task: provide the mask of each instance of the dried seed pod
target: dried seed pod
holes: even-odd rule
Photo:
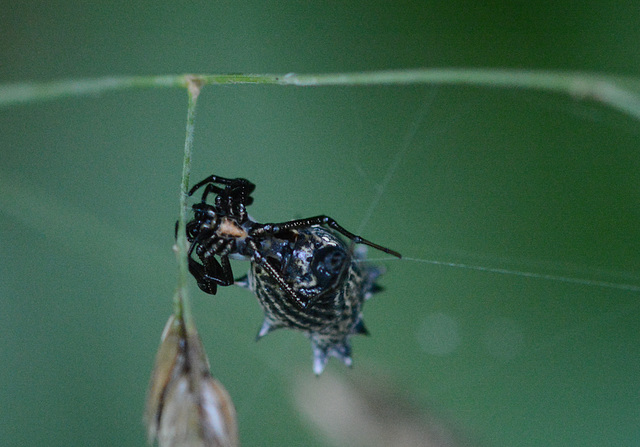
[[[239,446],[234,406],[228,394],[221,384],[211,376],[208,361],[195,327],[187,327],[182,319],[172,315],[165,326],[150,383],[145,414],[145,419],[150,443],[157,439],[160,447],[234,447]]]

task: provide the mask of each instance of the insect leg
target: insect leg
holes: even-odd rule
[[[193,195],[196,191],[205,185],[207,185],[202,197],[202,201],[205,201],[209,193],[214,192],[217,194],[222,194],[225,190],[229,190],[235,193],[234,195],[239,194],[241,198],[248,197],[255,188],[254,184],[247,180],[242,178],[231,179],[220,177],[215,175],[211,175],[193,186],[188,193],[189,196]],[[224,185],[224,190],[215,184]]]
[[[257,233],[274,234],[287,230],[303,228],[307,228],[316,225],[325,225],[337,231],[354,242],[367,245],[396,257],[401,258],[401,254],[395,251],[374,243],[350,232],[341,226],[331,217],[323,215],[308,218],[289,221],[288,222],[264,224],[256,228]]]

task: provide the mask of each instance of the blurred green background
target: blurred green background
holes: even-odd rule
[[[258,185],[250,212],[259,221],[279,221],[325,213],[367,238],[414,258],[395,262],[371,250],[369,255],[387,267],[383,293],[367,304],[364,316],[372,336],[354,339],[354,366],[351,371],[332,358],[325,374],[387,386],[420,415],[435,415],[471,445],[496,446],[638,445],[640,441],[640,187],[639,122],[593,103],[538,92],[413,86],[300,88],[267,86],[206,87],[199,100],[192,182],[211,174],[248,178]],[[0,109],[0,445],[97,446],[137,446],[146,443],[142,418],[147,382],[176,281],[173,244],[186,114],[186,93],[178,90],[138,90]],[[637,76],[640,71],[640,11],[636,5],[599,2],[393,2],[306,3],[288,2],[24,2],[4,6],[0,21],[0,82],[36,81],[124,74],[318,72],[453,66],[593,71]],[[292,383],[322,384],[326,376],[312,377],[309,343],[298,333],[280,331],[255,344],[262,311],[250,293],[231,286],[213,297],[200,293],[192,282],[194,312],[214,371],[236,402],[243,446],[332,445],[322,431],[302,414]],[[438,266],[420,260],[437,260],[632,285],[631,290]],[[236,276],[247,270],[247,263],[234,264]]]

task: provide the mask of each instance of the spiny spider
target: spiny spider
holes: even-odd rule
[[[362,318],[362,306],[374,293],[382,289],[374,282],[383,273],[382,269],[364,263],[365,248],[361,247],[355,251],[327,229],[317,226],[296,231],[296,240],[278,253],[283,254],[284,267],[282,271],[282,277],[298,291],[312,290],[323,297],[314,302],[313,306],[302,310],[291,304],[291,300],[274,279],[258,263],[252,263],[247,277],[239,280],[238,284],[253,291],[262,306],[265,316],[257,337],[259,339],[278,328],[288,328],[301,331],[310,339],[314,358],[313,369],[318,376],[323,370],[330,356],[337,357],[348,366],[352,364],[350,337],[359,334],[368,334]]]
[[[285,241],[294,242],[295,236],[294,231],[325,225],[345,236],[354,242],[367,245],[397,257],[402,257],[399,253],[371,242],[346,230],[333,219],[324,215],[278,223],[261,224],[251,220],[245,208],[252,203],[254,199],[250,196],[256,185],[243,178],[229,179],[212,175],[195,185],[189,192],[189,197],[204,186],[201,202],[193,205],[194,218],[186,224],[187,238],[191,244],[189,250],[189,270],[196,279],[201,290],[210,294],[216,294],[217,285],[226,286],[235,284],[228,256],[235,256],[241,259],[249,258],[265,270],[285,292],[297,307],[306,309],[321,297],[308,291],[296,291],[291,283],[286,282],[280,270],[283,256],[280,252],[283,247],[278,247]],[[338,275],[341,271],[342,261],[335,252],[326,253],[326,259],[316,267],[324,271],[328,275]],[[207,202],[207,196],[213,192],[217,194],[213,205]],[[202,264],[191,257],[194,251]],[[219,262],[214,256],[220,256]],[[224,185],[223,189],[216,185]]]
[[[402,257],[399,253],[371,242],[349,232],[328,216],[318,216],[279,223],[260,224],[249,217],[245,208],[253,202],[254,184],[243,178],[229,179],[213,175],[194,185],[189,192],[190,196],[204,186],[200,202],[193,205],[194,218],[186,224],[187,239],[191,243],[188,253],[189,270],[196,279],[200,289],[209,294],[215,294],[218,286],[228,286],[235,283],[228,257],[251,260],[249,275],[237,281],[239,285],[251,289],[256,295],[265,312],[265,319],[258,335],[258,339],[276,328],[287,327],[304,331],[311,340],[314,353],[314,371],[319,375],[331,355],[351,365],[349,336],[366,332],[361,316],[362,303],[380,288],[375,285],[375,280],[383,271],[363,264],[364,250],[354,254],[353,245],[357,243],[367,245],[397,257]],[[352,243],[349,248],[333,231],[350,239]],[[206,202],[210,193],[216,194],[213,204]],[[201,263],[192,257],[194,252]]]

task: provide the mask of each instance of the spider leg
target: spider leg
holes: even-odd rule
[[[221,258],[222,267],[215,258],[212,262],[208,262],[205,267],[192,258],[189,258],[189,271],[195,278],[200,289],[206,293],[214,295],[216,294],[218,285],[223,286],[228,286],[234,284],[234,280],[229,263],[227,256]]]
[[[188,260],[189,271],[196,280],[199,288],[204,292],[208,294],[215,295],[217,291],[217,285],[205,272],[203,265],[199,264],[197,261],[190,257]]]
[[[205,186],[201,199],[201,201],[204,203],[211,192],[213,192],[216,194],[222,194],[224,191],[224,189],[217,187],[214,183],[210,183]],[[198,189],[195,186],[191,191],[189,195],[190,195]]]
[[[350,232],[341,226],[331,217],[325,215],[321,215],[308,218],[288,221],[288,222],[264,224],[255,227],[255,234],[267,234],[272,235],[284,231],[294,229],[307,228],[316,225],[325,225],[337,231],[355,243],[364,244],[396,257],[401,258],[401,254],[395,251],[379,245],[372,242]]]
[[[234,179],[229,179],[221,177],[214,175],[210,175],[212,176],[207,177],[201,181],[195,184],[191,189],[188,194],[190,196],[197,190],[206,184],[219,184],[228,186],[233,185]]]
[[[228,286],[234,283],[233,275],[228,256],[224,255],[220,257],[220,262],[213,256],[201,259],[203,263],[199,263],[191,256],[198,243],[194,241],[191,245],[188,252],[188,264],[190,273],[194,276],[200,289],[206,293],[215,295],[217,291],[217,285],[224,286]]]
[[[208,278],[213,281],[222,286],[229,286],[234,284],[234,279],[228,256],[223,254],[220,258],[220,262],[212,256],[202,261]]]
[[[228,195],[235,197],[239,196],[240,201],[247,205],[251,204],[253,200],[250,195],[255,188],[254,184],[247,180],[242,178],[230,179],[213,175],[212,175],[195,184],[189,191],[188,196],[192,195],[203,186],[207,185],[203,194],[202,199],[203,203],[206,199],[209,193],[214,192],[217,194],[232,193]],[[224,190],[215,184],[224,185]]]

